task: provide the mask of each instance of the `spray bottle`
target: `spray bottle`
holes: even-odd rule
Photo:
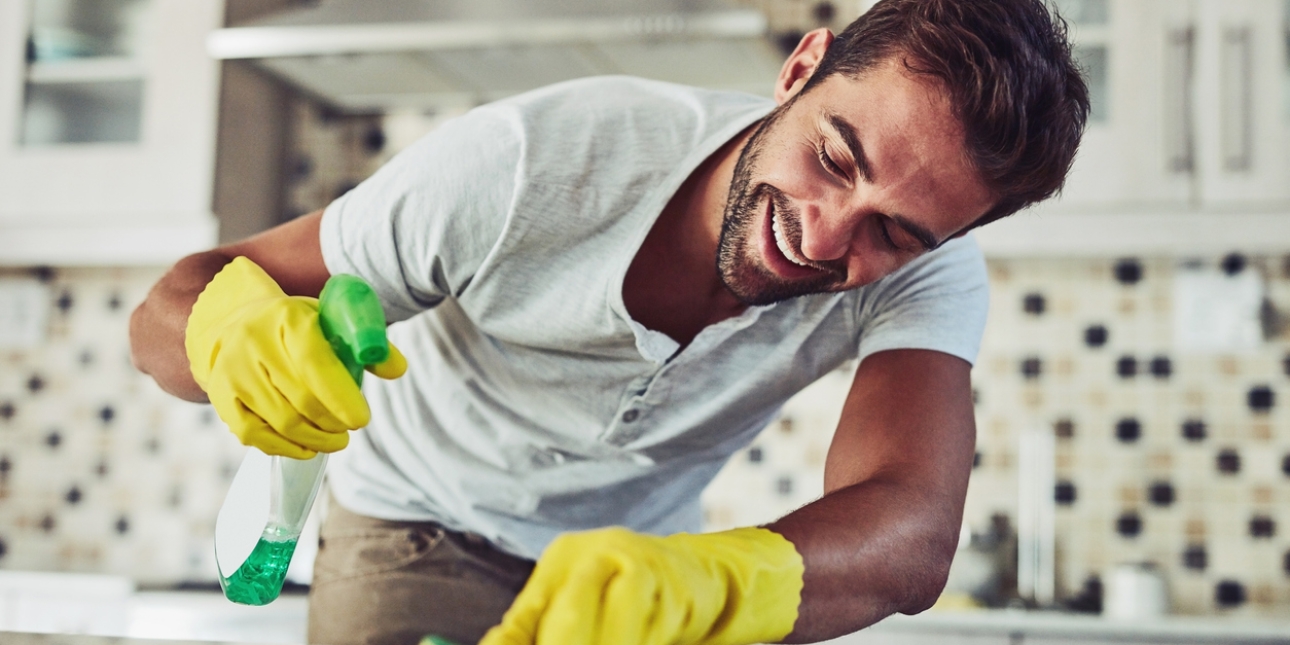
[[[215,523],[215,549],[220,581],[226,598],[238,604],[265,605],[278,597],[299,538],[322,481],[328,454],[319,453],[313,458],[302,460],[267,455],[251,447],[234,479]],[[382,362],[390,356],[384,314],[376,295],[368,284],[356,276],[340,274],[330,277],[319,297],[319,320],[324,336],[355,382],[361,385],[365,366]]]

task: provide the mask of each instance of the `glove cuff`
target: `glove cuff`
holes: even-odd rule
[[[701,540],[725,552],[726,574],[729,591],[727,606],[739,608],[726,616],[726,625],[715,625],[713,632],[704,641],[705,645],[726,645],[780,641],[792,631],[797,619],[803,586],[804,563],[794,544],[779,533],[761,527],[746,527],[711,534],[671,536],[687,540]]]

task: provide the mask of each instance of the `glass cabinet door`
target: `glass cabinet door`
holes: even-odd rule
[[[149,0],[29,0],[31,4],[19,142],[22,147],[92,143],[136,143],[140,138],[144,91],[144,69],[140,61],[146,41]]]

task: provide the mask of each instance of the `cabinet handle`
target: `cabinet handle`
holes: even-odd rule
[[[1164,101],[1165,149],[1168,170],[1179,173],[1190,173],[1194,167],[1194,155],[1192,101],[1194,31],[1191,27],[1170,30],[1167,35],[1166,46],[1164,87],[1165,91]]]
[[[1250,170],[1252,165],[1252,146],[1251,45],[1252,35],[1249,26],[1225,28],[1222,34],[1220,60],[1221,68],[1220,87],[1221,151],[1224,170],[1237,172]]]

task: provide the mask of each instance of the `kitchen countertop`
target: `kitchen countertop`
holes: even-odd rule
[[[124,637],[28,633],[10,632],[0,632],[0,641],[5,645],[213,645],[213,641],[189,641],[140,639]],[[235,645],[230,642],[226,645]]]
[[[1095,615],[1058,612],[1013,610],[976,610],[972,611],[931,611],[915,616],[895,615],[861,632],[828,642],[843,645],[881,642],[880,636],[897,634],[996,635],[1016,641],[1015,636],[1043,639],[1101,640],[1115,642],[1140,642],[1290,645],[1290,617],[1284,620],[1241,616],[1223,617],[1173,616],[1134,620],[1116,620]]]
[[[1096,615],[1012,610],[981,610],[977,611],[931,611],[915,616],[895,615],[863,631],[828,642],[837,645],[875,645],[936,643],[942,645],[969,643],[976,645],[1040,642],[1049,645],[1087,643],[1147,643],[1177,645],[1290,645],[1290,619],[1256,618],[1244,616],[1214,617],[1171,616],[1131,621],[1107,619]],[[0,645],[190,645],[218,643],[260,643],[303,644],[307,598],[299,595],[284,596],[266,607],[246,607],[229,603],[218,592],[136,592],[113,610],[124,612],[122,624],[114,628],[100,631],[77,630],[99,635],[68,635],[26,632],[46,630],[10,626],[11,631],[0,631]]]

